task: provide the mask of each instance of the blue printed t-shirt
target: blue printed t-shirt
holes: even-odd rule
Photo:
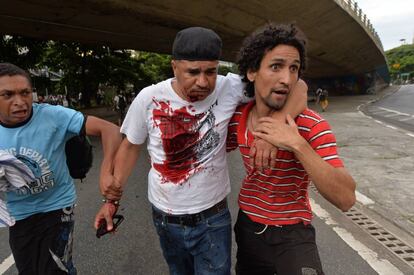
[[[66,141],[80,132],[84,119],[83,114],[75,110],[59,106],[54,106],[47,104],[33,104],[32,112],[32,116],[27,122],[20,126],[16,127],[6,127],[0,124],[0,150],[4,150],[13,155],[26,164],[32,171],[37,179],[29,184],[29,189],[22,190],[21,192],[10,192],[6,193],[7,206],[11,214],[17,221],[28,217],[34,214],[52,211],[73,205],[76,199],[75,187],[66,164],[65,145]]]

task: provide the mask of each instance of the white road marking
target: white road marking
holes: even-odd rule
[[[381,114],[390,113],[388,111],[380,110],[378,111],[373,111],[370,113],[375,114]]]
[[[386,125],[384,126],[394,130],[397,130],[397,128],[393,126],[389,125]]]
[[[404,115],[393,113],[391,114],[383,116],[387,118],[399,116],[404,116]]]
[[[368,197],[357,191],[355,191],[356,195],[356,197],[357,201],[364,205],[370,205],[376,203]]]
[[[386,111],[401,115],[406,116],[411,116],[411,114],[404,113],[394,110],[382,107],[378,107],[378,108],[383,110]]]
[[[400,121],[406,121],[414,119],[414,116],[410,116],[412,117],[402,118],[398,120]]]
[[[351,233],[347,232],[344,228],[334,227],[333,230],[353,249],[358,252],[358,253],[376,272],[380,275],[404,275],[401,271],[387,260],[385,259],[380,259],[377,254],[362,243],[357,240],[353,237]]]
[[[0,275],[4,274],[15,262],[14,261],[13,255],[11,254],[10,256],[3,261],[0,265]]]
[[[360,110],[358,110],[358,112],[361,116],[362,115],[366,117],[370,117],[366,115]]]
[[[374,119],[371,116],[367,115],[361,111],[360,112],[360,107],[363,105],[359,105],[358,108],[360,114],[364,115],[364,116],[372,119],[376,122],[394,130],[398,130],[398,128],[384,123],[384,122]],[[414,115],[408,115],[410,117],[398,119],[400,121],[405,121],[409,120],[414,119]],[[414,134],[408,133],[406,132],[405,134],[411,137],[414,137]],[[385,108],[380,107],[378,107],[383,109],[390,110]],[[406,115],[405,113],[401,113],[401,114]],[[391,111],[396,112],[398,111],[393,111],[393,110]]]
[[[403,275],[403,273],[391,263],[388,260],[379,258],[378,254],[373,251],[363,244],[354,238],[351,233],[344,229],[338,226],[336,221],[332,218],[330,214],[319,205],[312,199],[310,199],[311,204],[313,212],[327,224],[332,226],[333,229],[339,237],[361,256],[379,275]]]
[[[310,199],[311,207],[312,211],[328,225],[337,225],[337,223],[325,209],[324,209],[311,198]]]

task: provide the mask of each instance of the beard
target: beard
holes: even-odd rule
[[[286,102],[287,98],[287,96],[284,97],[284,99],[276,100],[272,99],[271,96],[272,95],[270,95],[266,97],[264,101],[267,107],[271,108],[272,109],[277,111],[282,109],[284,106]]]

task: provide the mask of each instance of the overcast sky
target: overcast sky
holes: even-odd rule
[[[399,46],[403,43],[399,39],[406,39],[406,43],[413,43],[414,29],[414,0],[355,0],[370,20],[379,35],[385,51]]]

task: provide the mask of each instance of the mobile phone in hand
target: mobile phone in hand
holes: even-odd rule
[[[105,219],[100,225],[96,232],[96,237],[99,238],[104,235],[111,232],[114,232],[124,219],[125,218],[121,215],[114,215],[113,218],[113,226],[112,230],[107,231],[107,223]]]

